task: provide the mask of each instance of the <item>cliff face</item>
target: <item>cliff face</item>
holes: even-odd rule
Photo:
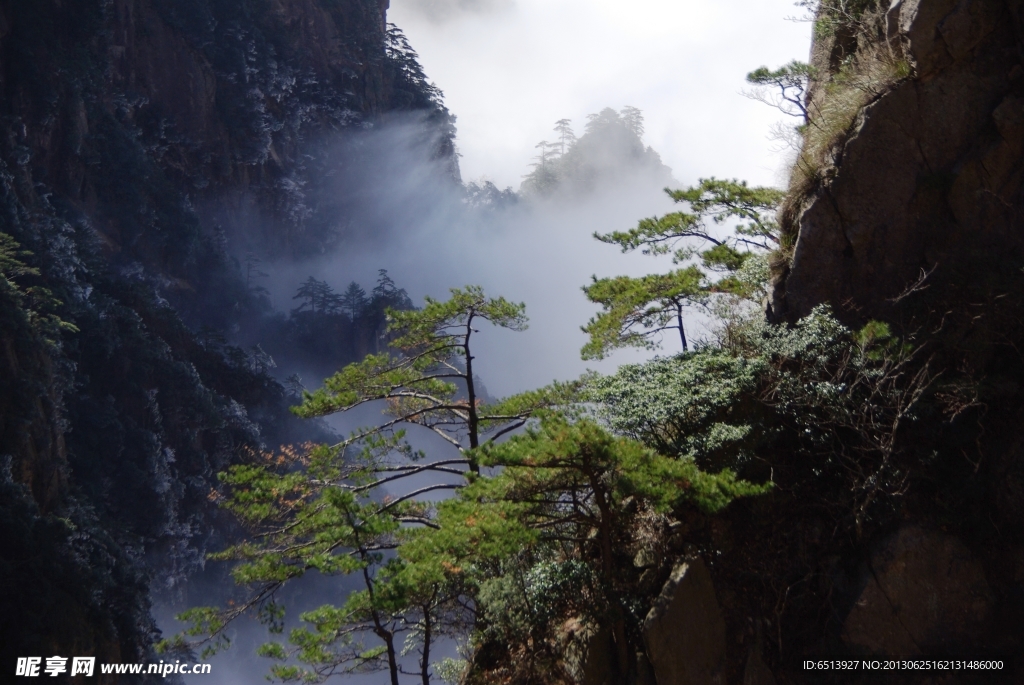
[[[818,186],[795,209],[796,244],[790,268],[777,276],[770,309],[774,318],[794,320],[824,301],[833,304],[849,321],[903,316],[900,296],[927,274],[922,286],[963,278],[983,261],[1020,258],[1024,237],[1021,214],[1024,165],[1024,35],[1021,3],[996,0],[905,0],[894,2],[882,20],[886,36],[860,36],[908,63],[912,74],[865,106],[842,136]],[[835,75],[842,60],[858,52],[855,36],[818,42],[814,62],[820,73]],[[811,102],[828,96],[819,88]]]
[[[0,246],[0,517],[0,603],[7,613],[0,632],[0,660],[9,665],[18,654],[96,654],[103,660],[140,660],[155,632],[147,611],[150,586],[172,589],[201,562],[210,531],[217,471],[268,444],[323,437],[297,427],[287,413],[288,394],[267,372],[266,354],[224,343],[234,327],[268,314],[266,300],[246,280],[228,249],[288,257],[318,252],[345,237],[346,206],[324,203],[320,179],[339,169],[358,176],[369,161],[345,147],[323,145],[328,136],[354,140],[399,118],[418,132],[416,153],[435,161],[443,181],[458,180],[453,121],[399,30],[386,24],[387,0],[44,0],[30,3],[0,0]],[[233,224],[226,220],[244,206],[248,214]]]
[[[822,3],[811,63],[817,72],[807,98],[811,118],[781,221],[790,252],[776,264],[767,315],[778,322],[794,322],[820,304],[829,304],[841,319],[855,328],[874,318],[891,324],[935,377],[928,392],[943,410],[920,413],[903,450],[927,449],[931,456],[908,468],[906,497],[883,526],[837,555],[828,585],[832,647],[850,653],[900,654],[1009,653],[1022,638],[1012,616],[1019,615],[1022,572],[1022,508],[1020,428],[1024,371],[1020,360],[1024,211],[1024,4],[1002,0],[899,0],[889,3],[854,3],[864,14],[846,14],[837,31],[823,32],[830,3]],[[818,638],[791,627],[791,648],[814,653]],[[735,570],[724,570],[717,579],[724,588]],[[958,388],[969,389],[960,401],[947,403]],[[814,517],[797,508],[801,526]],[[775,673],[785,672],[781,658]]]
[[[0,4],[0,87],[3,93],[6,144],[17,168],[38,182],[90,216],[109,248],[132,257],[165,257],[166,268],[183,259],[166,254],[168,241],[148,233],[167,231],[180,241],[187,229],[192,239],[215,232],[210,217],[192,209],[247,195],[275,225],[265,237],[293,254],[321,248],[330,231],[307,196],[316,183],[322,138],[327,133],[378,125],[399,110],[413,111],[430,120],[432,155],[451,160],[451,174],[458,176],[452,145],[454,129],[437,91],[428,85],[401,34],[386,30],[386,1],[356,0],[339,3],[310,0],[193,0],[184,3],[161,0],[97,1],[70,5],[58,2]],[[148,232],[133,225],[150,223]]]

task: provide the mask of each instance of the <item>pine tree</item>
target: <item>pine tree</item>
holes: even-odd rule
[[[564,156],[566,153],[576,141],[576,137],[571,126],[571,120],[563,118],[556,122],[554,130],[559,136],[558,142],[560,155]]]
[[[412,307],[412,303],[404,289],[400,289],[390,277],[386,269],[378,269],[378,281],[372,291],[372,301],[375,306],[380,309],[384,309],[389,307],[399,309],[407,309]]]
[[[312,315],[331,315],[339,312],[341,305],[340,298],[326,281],[320,281],[311,276],[299,287],[293,299],[302,300],[299,307],[293,310],[294,314],[308,309]]]
[[[606,107],[598,113],[592,113],[587,116],[588,121],[585,127],[585,133],[590,134],[599,132],[604,129],[621,126],[623,122],[619,114],[610,107]]]
[[[313,392],[305,392],[295,413],[303,417],[321,417],[379,403],[386,407],[384,423],[356,430],[339,444],[318,447],[308,455],[234,467],[223,477],[232,490],[227,505],[251,528],[254,538],[222,552],[217,558],[241,562],[234,570],[235,580],[253,590],[249,601],[226,609],[208,607],[193,609],[181,617],[192,624],[188,634],[216,640],[234,618],[257,609],[271,626],[279,624],[283,610],[273,600],[283,585],[313,569],[324,575],[358,575],[365,586],[339,607],[327,606],[301,617],[314,628],[292,631],[290,648],[277,643],[264,647],[263,654],[280,659],[294,658],[307,666],[278,665],[273,672],[282,679],[320,679],[334,673],[387,669],[393,685],[398,682],[399,636],[404,634],[420,647],[423,683],[429,682],[430,641],[444,630],[467,629],[462,602],[468,592],[451,573],[431,564],[412,564],[384,553],[398,548],[415,532],[410,526],[436,528],[430,505],[419,500],[429,492],[460,489],[479,475],[477,448],[521,428],[536,411],[569,403],[578,385],[557,385],[487,404],[479,396],[472,349],[473,337],[481,320],[516,332],[527,327],[524,306],[499,298],[488,298],[479,287],[453,288],[450,300],[427,299],[422,310],[387,310],[391,349],[345,367]],[[413,449],[404,436],[408,428],[430,431],[448,444],[451,454],[429,454]],[[383,496],[383,487],[400,488],[412,477],[444,477],[443,481],[416,487],[397,495]],[[383,270],[374,296],[385,299],[400,292]],[[372,635],[380,643],[375,648],[364,645]]]
[[[621,110],[620,115],[622,120],[626,127],[634,133],[638,139],[642,139],[645,131],[644,126],[644,118],[641,110],[630,106],[626,106]]]
[[[340,301],[340,305],[343,310],[348,313],[350,319],[354,321],[361,315],[368,303],[365,290],[354,281],[352,281],[346,290],[341,296]]]
[[[659,334],[667,330],[677,329],[684,352],[689,348],[682,314],[685,308],[707,305],[709,294],[704,273],[695,265],[663,275],[651,275],[635,278],[624,276],[600,279],[593,277],[593,283],[583,288],[588,298],[603,307],[603,311],[589,321],[582,329],[591,338],[582,350],[583,359],[601,359],[614,349],[625,347],[657,348]]]
[[[477,597],[483,619],[497,642],[540,645],[555,637],[553,629],[569,618],[592,620],[610,628],[613,651],[610,657],[611,682],[634,682],[639,628],[627,602],[633,564],[621,564],[622,552],[633,544],[628,499],[647,511],[669,512],[685,503],[710,513],[720,510],[736,498],[761,494],[769,488],[740,480],[727,468],[716,474],[703,473],[691,460],[666,457],[629,439],[613,436],[590,420],[571,421],[558,414],[542,413],[539,424],[504,443],[490,443],[479,450],[480,463],[495,470],[494,477],[476,479],[454,498],[438,505],[437,529],[421,530],[402,550],[403,557],[415,564],[438,569],[456,569],[466,584],[482,588]],[[516,593],[481,592],[505,583],[503,569],[516,568]],[[542,578],[540,592],[532,592],[524,575]],[[533,601],[518,607],[514,594],[534,594]]]
[[[801,118],[805,126],[811,119],[805,100],[810,82],[814,74],[814,70],[809,64],[794,60],[778,69],[772,70],[763,66],[746,75],[746,81],[758,87],[744,95],[751,98],[770,105],[790,116]]]
[[[699,252],[689,240],[695,238],[698,245],[726,246],[734,250],[740,247],[769,251],[779,244],[779,229],[774,213],[785,192],[769,187],[749,187],[745,182],[711,179],[700,179],[698,185],[681,190],[665,190],[674,202],[687,206],[689,210],[671,213],[659,218],[641,220],[635,229],[594,235],[598,240],[620,246],[624,252],[642,248],[643,254],[658,255],[673,253],[677,262],[685,261]],[[741,220],[734,227],[733,236],[718,237],[712,228],[732,219]],[[681,249],[674,249],[676,245],[682,245]]]
[[[244,268],[246,288],[249,290],[264,294],[268,291],[264,288],[255,284],[256,279],[269,277],[269,274],[262,271],[260,267],[262,260],[253,252],[247,252],[244,258]]]
[[[657,218],[642,219],[632,230],[594,235],[598,240],[620,246],[623,252],[639,249],[647,255],[672,254],[675,264],[685,263],[699,257],[702,266],[693,265],[664,274],[639,277],[593,278],[593,284],[583,287],[587,297],[604,309],[582,328],[591,338],[581,351],[584,358],[602,358],[615,349],[626,347],[657,348],[657,334],[670,329],[678,329],[683,351],[688,349],[683,318],[684,310],[691,307],[705,307],[717,293],[727,293],[749,297],[752,293],[748,285],[736,276],[753,252],[766,252],[779,242],[779,230],[773,214],[784,193],[773,188],[749,187],[743,182],[702,178],[697,186],[679,190],[666,190],[675,202],[685,204],[689,211],[676,212]],[[735,219],[739,220],[731,236],[716,236],[714,226]],[[711,280],[708,271],[724,273],[720,279]]]

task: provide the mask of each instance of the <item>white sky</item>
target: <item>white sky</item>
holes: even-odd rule
[[[745,74],[762,64],[774,67],[794,59],[807,60],[811,24],[785,20],[801,11],[789,0],[392,0],[389,18],[406,32],[427,74],[444,91],[447,106],[458,116],[458,141],[464,180],[487,179],[517,188],[522,175],[526,173],[537,141],[553,139],[552,124],[560,118],[571,118],[579,134],[589,113],[631,105],[645,111],[647,142],[659,152],[681,182],[689,183],[703,176],[738,177],[756,184],[778,184],[782,159],[766,136],[770,125],[783,117],[769,107],[741,96]]]

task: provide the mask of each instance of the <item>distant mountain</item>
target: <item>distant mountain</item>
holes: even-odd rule
[[[611,108],[589,115],[584,134],[577,139],[568,120],[560,120],[554,129],[559,138],[554,142],[543,141],[536,146],[539,151],[531,173],[524,178],[519,191],[525,196],[543,197],[562,194],[577,195],[589,193],[602,186],[610,184],[648,182],[656,187],[675,183],[670,168],[663,164],[659,154],[643,142],[643,116],[639,109],[627,107],[618,112]]]

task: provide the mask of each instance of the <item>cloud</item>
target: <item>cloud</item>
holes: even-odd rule
[[[639,172],[609,179],[585,195],[576,193],[520,204],[503,211],[469,208],[457,186],[444,178],[415,142],[422,125],[412,119],[393,123],[360,136],[358,146],[374,164],[361,167],[359,175],[337,174],[328,183],[325,195],[354,198],[343,206],[357,233],[348,235],[338,250],[297,262],[287,261],[265,265],[272,276],[265,282],[279,311],[290,309],[295,288],[311,275],[340,291],[353,280],[370,289],[381,267],[420,305],[425,295],[445,299],[449,288],[473,284],[482,285],[488,294],[525,302],[532,324],[527,332],[488,331],[480,337],[478,373],[496,398],[544,385],[554,379],[571,380],[589,367],[610,372],[620,363],[650,356],[626,351],[603,363],[583,363],[578,354],[587,337],[579,329],[598,308],[587,301],[580,289],[592,276],[637,275],[668,267],[640,254],[623,255],[619,250],[593,239],[592,233],[628,229],[642,218],[670,211],[675,207],[663,192],[664,177]],[[346,154],[352,142],[337,142],[338,154]]]
[[[793,11],[793,0],[632,0],[515,0],[515,5],[502,12],[462,12],[443,22],[431,21],[410,8],[433,0],[393,0],[389,18],[404,30],[430,78],[444,91],[446,104],[458,118],[458,142],[464,178],[471,179],[486,175],[501,187],[518,185],[540,140],[551,140],[553,123],[568,116],[580,130],[588,114],[629,105],[642,109],[646,119],[645,141],[658,151],[680,181],[691,183],[701,176],[738,177],[759,184],[772,183],[783,159],[771,151],[775,144],[767,139],[770,126],[781,117],[776,110],[741,96],[747,73],[761,65],[777,66],[793,59],[807,59],[812,24],[784,21]]]

